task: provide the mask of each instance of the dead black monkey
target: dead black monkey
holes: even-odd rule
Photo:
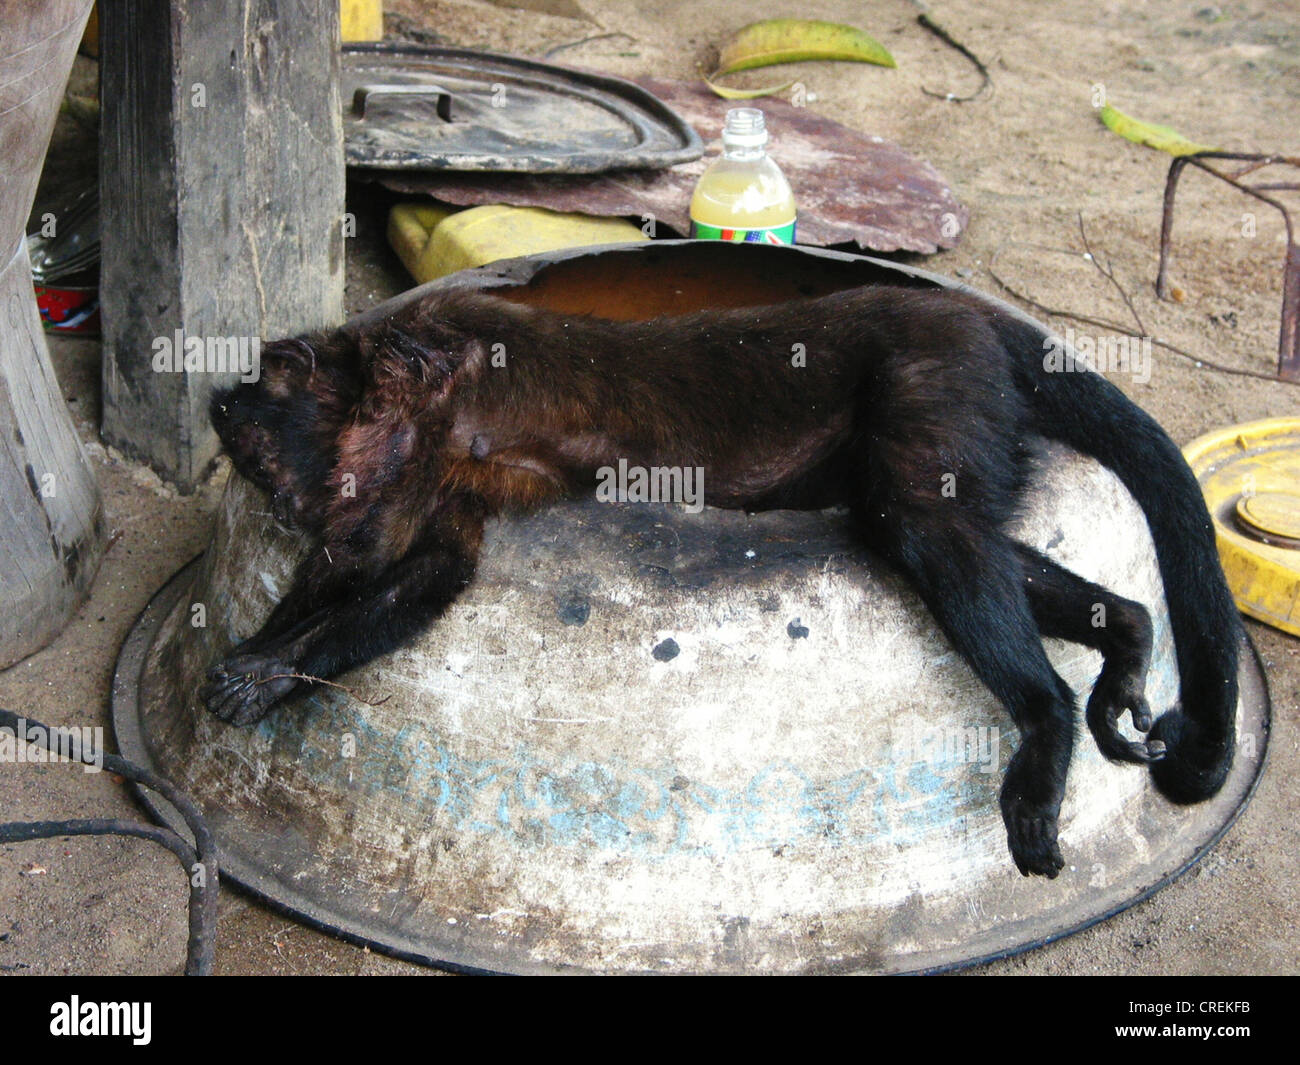
[[[1057,636],[1099,649],[1105,662],[1085,715],[1098,746],[1111,759],[1150,764],[1158,787],[1176,802],[1200,801],[1218,791],[1234,750],[1239,621],[1217,560],[1212,526],[1191,471],[1164,432],[1099,374],[1045,372],[1043,338],[1033,326],[963,293],[875,286],[775,306],[718,311],[629,323],[553,313],[479,293],[452,291],[429,294],[365,332],[335,331],[264,347],[261,379],[216,395],[212,419],[237,469],[271,493],[274,512],[304,530],[316,544],[264,627],[211,669],[201,697],[218,718],[246,726],[305,683],[288,674],[330,677],[400,645],[437,618],[473,578],[484,519],[501,511],[533,508],[592,487],[603,465],[703,467],[707,503],[750,510],[848,505],[857,534],[908,576],[955,647],[1008,709],[1022,736],[1000,792],[1010,851],[1021,872],[1055,876],[1062,866],[1056,825],[1073,742],[1074,696],[1044,656],[1041,636]],[[1002,532],[1022,496],[1034,437],[1059,440],[1113,468],[1142,506],[1152,531],[1167,594],[1180,671],[1182,704],[1154,721],[1143,696],[1153,633],[1145,608],[1078,577]],[[1117,724],[1126,711],[1147,741],[1128,740]],[[1092,626],[1096,603],[1105,606],[1107,625]]]

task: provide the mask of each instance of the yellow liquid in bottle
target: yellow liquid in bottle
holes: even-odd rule
[[[701,176],[693,194],[690,209],[693,236],[699,238],[786,244],[793,243],[796,207],[791,187],[777,165],[762,149],[766,140],[761,113],[751,109],[728,112],[728,127],[723,133],[724,153]],[[739,133],[750,142],[735,143],[732,122],[734,115],[758,116],[750,121],[757,128],[757,136],[747,128]]]
[[[728,159],[721,159],[701,177],[692,197],[690,215],[693,221],[717,227],[754,229],[780,227],[794,222],[796,214],[795,200],[790,186],[776,167],[755,167],[746,163],[738,166]]]

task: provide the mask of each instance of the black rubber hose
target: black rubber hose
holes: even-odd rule
[[[169,781],[116,755],[102,754],[102,768],[149,788],[166,798],[178,812],[194,837],[193,847],[169,829],[111,819],[0,823],[0,843],[62,836],[118,834],[148,839],[171,850],[185,866],[190,888],[189,923],[186,975],[209,975],[212,969],[215,943],[219,874],[215,843],[198,806],[188,795]],[[49,751],[48,743],[29,738],[28,730],[39,729],[47,739],[53,730],[37,720],[0,708],[0,727],[11,729],[20,741],[32,742]],[[86,764],[100,764],[89,753],[81,751],[79,760]],[[203,867],[202,875],[198,875],[198,865]]]

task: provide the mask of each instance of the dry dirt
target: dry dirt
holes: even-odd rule
[[[1080,213],[1094,249],[1108,257],[1149,333],[1212,362],[1267,375],[1276,358],[1284,234],[1277,216],[1198,174],[1185,181],[1172,271],[1182,302],[1159,303],[1152,292],[1166,157],[1120,140],[1100,126],[1092,103],[1099,88],[1119,108],[1223,148],[1300,153],[1300,8],[1294,3],[988,2],[936,1],[930,14],[988,63],[995,88],[964,105],[926,96],[921,87],[964,94],[978,84],[969,63],[916,25],[917,6],[904,0],[809,0],[795,7],[770,0],[725,0],[706,6],[680,0],[391,0],[388,10],[446,43],[538,56],[555,45],[606,35],[562,52],[565,61],[618,74],[689,78],[711,62],[710,47],[753,18],[793,15],[853,22],[877,36],[899,60],[896,71],[856,64],[810,64],[747,75],[753,85],[798,78],[814,96],[809,104],[852,128],[891,139],[938,166],[971,210],[971,224],[958,249],[927,259],[925,266],[1002,295],[989,267],[1040,304],[1127,323],[1127,312],[1116,292],[1081,255]],[[1300,641],[1251,624],[1273,690],[1274,732],[1269,765],[1254,800],[1224,840],[1193,871],[1149,901],[1066,940],[978,970],[989,973],[1294,973],[1300,970],[1300,888],[1294,855],[1300,850],[1297,715],[1300,708]],[[117,649],[136,614],[169,575],[204,546],[223,475],[186,498],[97,445],[98,349],[95,342],[60,339],[50,343],[61,384],[101,482],[109,524],[117,532],[89,599],[59,640],[0,676],[0,704],[56,724],[108,720],[108,690]],[[178,971],[185,940],[185,891],[172,859],[143,841],[50,841],[0,849],[0,973],[144,973]],[[1224,424],[1297,412],[1300,388],[1219,372],[1157,348],[1150,382],[1116,381],[1181,442]],[[421,970],[339,943],[226,890],[218,946],[218,970],[227,973],[368,973]],[[6,766],[0,774],[0,806],[6,818],[135,815],[133,803],[117,781],[66,767]],[[349,190],[361,226],[349,272],[348,309],[354,311],[384,299],[406,283],[382,241],[382,210],[369,188]],[[83,133],[63,122],[44,197],[94,158]],[[93,84],[93,64],[79,59],[78,84]],[[1029,309],[1062,329],[1070,322]]]

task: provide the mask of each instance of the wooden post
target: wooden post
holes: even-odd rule
[[[57,110],[92,0],[56,0],[34,5],[22,0],[0,0],[0,146],[5,160],[0,165],[0,669],[39,649],[57,634],[82,600],[104,549],[100,501],[94,478],[77,438],[52,369],[35,300],[24,234]]]
[[[107,442],[148,463],[184,490],[194,487],[218,449],[205,409],[212,389],[238,378],[212,371],[238,348],[342,321],[344,172],[339,94],[338,7],[336,0],[289,4],[266,0],[101,0],[101,292],[104,345],[102,434]],[[196,337],[204,345],[204,371],[169,372],[183,363],[175,349],[178,338],[193,352]]]

